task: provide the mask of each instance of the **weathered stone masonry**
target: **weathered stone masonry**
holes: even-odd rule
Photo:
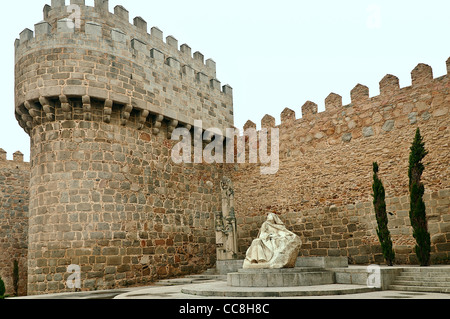
[[[424,179],[429,227],[432,237],[432,263],[448,263],[450,250],[450,116],[449,74],[435,79],[429,66],[420,63],[412,72],[412,86],[400,88],[396,76],[388,75],[380,82],[380,96],[370,97],[368,87],[357,85],[351,93],[351,105],[342,105],[342,97],[332,92],[325,101],[326,111],[318,114],[318,105],[308,101],[302,108],[302,119],[296,119],[295,110],[284,109],[279,126],[269,114],[262,119],[261,127],[280,129],[280,168],[276,175],[261,175],[259,166],[251,164],[227,165],[173,164],[171,133],[179,126],[193,131],[194,120],[202,120],[204,128],[215,127],[224,130],[233,126],[233,88],[216,80],[216,63],[184,44],[180,46],[172,35],[163,40],[163,32],[154,26],[148,34],[148,22],[137,16],[130,25],[128,11],[119,5],[110,14],[107,0],[95,0],[95,7],[89,7],[81,0],[69,1],[79,6],[80,19],[75,21],[64,0],[52,0],[51,6],[44,6],[44,20],[36,24],[34,30],[25,29],[15,43],[15,114],[20,126],[31,136],[31,162],[24,163],[21,153],[15,153],[15,161],[7,161],[4,153],[0,152],[0,188],[2,204],[0,214],[0,272],[11,294],[13,260],[18,259],[20,268],[20,294],[39,294],[66,291],[67,266],[74,264],[81,266],[82,289],[89,290],[145,284],[161,278],[200,272],[214,265],[216,258],[214,216],[221,208],[220,182],[223,176],[231,178],[234,186],[240,257],[244,255],[269,212],[279,213],[290,229],[302,237],[302,256],[346,256],[354,264],[382,263],[383,259],[375,230],[376,226],[371,197],[372,163],[378,161],[386,189],[391,232],[398,263],[415,263],[414,242],[408,216],[409,206],[407,173],[409,150],[417,127],[421,128],[428,151]],[[256,127],[250,120],[244,128]],[[446,68],[450,74],[450,58]]]
[[[450,248],[450,85],[449,74],[434,79],[431,67],[420,63],[412,72],[412,86],[400,88],[398,78],[388,74],[380,83],[380,96],[369,97],[369,88],[358,84],[351,93],[351,105],[342,105],[342,97],[333,93],[325,100],[326,111],[319,113],[317,104],[308,101],[302,108],[302,119],[296,119],[294,110],[286,109],[281,113],[281,125],[275,126],[275,119],[269,115],[265,116],[260,124],[264,128],[276,127],[280,129],[280,169],[276,175],[263,176],[254,165],[234,165],[229,172],[235,187],[235,202],[239,228],[240,247],[242,254],[251,243],[268,212],[273,211],[281,214],[291,229],[301,236],[303,243],[301,254],[305,256],[348,256],[351,262],[361,264],[384,263],[376,231],[376,223],[372,200],[372,163],[376,161],[380,164],[380,175],[386,187],[389,223],[397,256],[396,263],[417,263],[414,251],[415,240],[412,235],[409,217],[408,164],[410,149],[417,127],[421,129],[429,154],[425,160],[426,167],[423,179],[426,190],[425,198],[430,231],[432,238],[432,259],[434,263],[448,263]],[[257,127],[250,120],[245,127]],[[447,62],[447,69],[450,74],[450,58]]]
[[[7,294],[12,295],[15,293],[13,286],[13,267],[15,259],[18,263],[19,269],[19,276],[18,295],[26,295],[27,289],[27,276],[28,218],[29,192],[30,170],[29,163],[23,162],[23,154],[19,152],[14,153],[13,160],[7,160],[7,153],[2,149],[0,149],[0,231],[1,235],[0,240],[0,275],[5,283]]]
[[[164,43],[161,30],[154,28],[147,35],[147,23],[141,18],[134,18],[134,26],[128,23],[128,11],[120,6],[115,7],[113,14],[108,11],[108,1],[95,1],[95,7],[84,6],[84,1],[74,1],[81,9],[80,28],[71,28],[68,11],[64,1],[52,1],[52,6],[44,7],[44,21],[35,25],[35,32],[25,29],[16,42],[16,118],[31,138],[31,165],[28,266],[28,294],[35,294],[66,291],[67,266],[74,264],[81,266],[82,288],[90,290],[149,283],[154,279],[199,272],[215,264],[214,212],[221,208],[220,190],[221,168],[213,165],[174,165],[169,155],[174,143],[168,139],[176,127],[192,128],[194,120],[203,120],[205,127],[227,128],[233,125],[232,88],[227,86],[222,87],[215,77],[215,62],[209,59],[205,62],[202,54],[197,52],[192,56],[189,46],[185,45],[178,49],[177,40],[170,35]]]

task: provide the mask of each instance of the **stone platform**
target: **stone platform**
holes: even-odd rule
[[[346,285],[336,284],[312,286],[292,287],[230,287],[224,282],[216,282],[216,283],[188,286],[181,289],[182,294],[201,297],[226,298],[281,298],[304,297],[333,296],[358,294],[378,291],[379,289],[369,287],[362,285]]]
[[[227,282],[218,282],[213,285],[195,285],[181,289],[183,294],[207,297],[244,297],[248,298],[281,297],[324,296],[362,293],[376,291],[377,289],[371,288],[366,285],[346,285],[338,284],[336,280],[336,273],[332,270],[336,267],[348,268],[348,262],[347,258],[335,257],[302,257],[297,260],[295,268],[287,269],[242,269],[242,261],[226,261],[221,263],[219,272],[223,274],[223,269],[228,269]]]
[[[335,277],[334,272],[315,267],[301,267],[303,268],[281,269],[241,269],[237,272],[228,274],[227,282],[229,287],[288,287],[311,286],[333,284],[335,283]]]

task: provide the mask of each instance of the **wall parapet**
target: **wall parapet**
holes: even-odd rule
[[[23,163],[27,163],[25,162],[24,161],[24,155],[22,152],[18,151],[14,152],[13,155],[13,160],[8,160],[7,157],[7,153],[4,149],[0,148],[0,162]]]
[[[383,170],[383,179],[386,189],[394,196],[399,196],[409,191],[407,174],[409,153],[416,129],[420,128],[429,152],[426,160],[427,164],[423,179],[426,189],[433,192],[450,187],[448,163],[450,154],[448,150],[450,134],[449,116],[450,112],[450,100],[448,94],[450,87],[449,75],[431,78],[432,71],[430,67],[420,64],[410,75],[415,78],[411,86],[400,87],[398,78],[392,75],[385,76],[380,82],[380,95],[371,97],[366,86],[358,84],[352,91],[352,103],[343,106],[341,95],[331,93],[325,100],[325,112],[316,112],[317,104],[310,101],[301,106],[302,117],[297,119],[298,109],[285,108],[281,114],[281,123],[275,123],[272,115],[265,115],[261,122],[261,133],[271,128],[279,128],[279,169],[276,174],[269,176],[262,176],[258,165],[241,164],[233,166],[229,173],[233,178],[236,189],[236,211],[241,211],[245,214],[262,214],[269,211],[283,212],[292,210],[301,211],[305,209],[337,205],[350,204],[356,201],[371,201],[372,166],[375,161],[379,163]],[[256,129],[256,124],[250,120],[244,126],[244,131],[248,128]],[[251,156],[249,147],[245,154],[246,158]]]
[[[95,1],[95,7],[86,6],[84,1],[71,1],[68,7],[64,1],[52,1],[52,6],[44,6],[44,20],[35,24],[34,30],[24,29],[15,43],[16,55],[16,115],[22,127],[29,131],[33,126],[33,117],[26,104],[30,105],[37,111],[44,108],[45,104],[40,103],[43,98],[49,101],[65,96],[69,98],[88,96],[93,99],[105,101],[109,100],[125,109],[133,108],[138,111],[148,111],[150,115],[157,116],[161,115],[169,121],[177,120],[181,124],[193,125],[194,120],[202,120],[212,127],[233,127],[233,94],[230,85],[223,85],[216,77],[216,62],[210,58],[205,61],[204,55],[198,51],[192,54],[191,48],[186,44],[179,46],[177,38],[170,35],[163,39],[163,32],[155,26],[148,31],[148,23],[141,17],[133,18],[133,25],[129,21],[129,13],[123,6],[116,6],[113,13],[109,12],[109,4],[107,0]]]
[[[379,82],[380,92],[378,96],[370,96],[368,87],[359,83],[350,91],[351,103],[343,106],[342,96],[335,93],[330,93],[325,100],[325,111],[318,113],[318,104],[308,100],[301,108],[302,117],[297,118],[295,110],[286,107],[280,115],[281,123],[277,124],[273,121],[267,121],[267,114],[261,122],[261,128],[267,128],[269,122],[270,127],[284,129],[295,127],[302,131],[307,141],[320,140],[324,137],[333,139],[337,142],[349,142],[356,137],[370,137],[374,135],[374,126],[380,126],[376,133],[392,131],[394,118],[384,118],[382,113],[392,110],[393,105],[406,103],[406,97],[417,91],[422,90],[427,93],[417,94],[417,98],[412,102],[418,105],[420,112],[412,112],[405,115],[403,110],[394,114],[398,116],[406,115],[409,124],[416,124],[419,118],[427,120],[434,115],[439,117],[448,113],[448,105],[444,104],[442,109],[436,112],[430,107],[439,105],[432,103],[433,91],[449,90],[450,84],[449,77],[450,71],[450,57],[446,62],[448,74],[434,79],[432,68],[428,65],[421,63],[416,66],[411,73],[412,85],[401,88],[398,77],[388,74]],[[306,137],[311,134],[311,138]]]

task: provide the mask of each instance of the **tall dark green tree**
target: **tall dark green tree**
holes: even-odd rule
[[[378,223],[377,233],[382,249],[383,255],[385,259],[388,266],[392,266],[394,262],[395,258],[395,251],[394,253],[390,232],[388,228],[388,218],[386,209],[385,194],[385,189],[382,182],[378,176],[379,168],[378,163],[373,163],[373,187],[372,185],[373,193],[373,202],[376,215],[377,225]]]
[[[4,282],[0,276],[0,299],[5,299],[5,293],[6,291]]]
[[[422,137],[419,129],[417,129],[416,134],[411,149],[409,161],[409,179],[410,201],[410,218],[413,229],[413,235],[416,241],[415,251],[421,266],[430,266],[430,259],[431,243],[426,214],[426,208],[423,200],[423,196],[425,192],[425,188],[421,180],[421,178],[425,168],[422,162],[428,153],[425,148],[425,144]]]
[[[13,265],[13,285],[15,296],[18,296],[19,284],[19,268],[18,261],[16,260],[14,260]]]

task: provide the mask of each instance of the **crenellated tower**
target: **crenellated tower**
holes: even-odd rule
[[[15,112],[18,123],[31,137],[31,170],[29,220],[29,267],[28,294],[36,294],[67,291],[68,265],[79,265],[82,289],[89,290],[141,284],[160,278],[198,272],[215,262],[214,212],[220,208],[221,168],[210,165],[174,165],[169,158],[173,142],[168,139],[175,128],[185,127],[191,130],[195,120],[202,120],[204,127],[228,128],[233,126],[233,103],[232,88],[216,79],[216,63],[199,52],[194,52],[186,43],[180,46],[174,36],[163,37],[163,32],[156,27],[149,29],[144,18],[136,17],[130,24],[128,11],[123,6],[116,6],[113,13],[109,12],[108,0],[96,0],[94,7],[86,6],[84,0],[71,0],[69,5],[63,0],[54,0],[43,9],[44,20],[34,25],[34,31],[25,29],[15,43]]]
[[[232,88],[228,85],[222,86],[216,75],[216,63],[211,59],[205,60],[204,55],[198,51],[192,54],[192,49],[186,44],[180,45],[175,37],[167,36],[164,42],[162,31],[154,26],[148,34],[147,22],[140,17],[133,18],[133,24],[129,24],[129,13],[123,6],[116,6],[113,14],[108,11],[108,1],[95,1],[95,7],[84,6],[84,1],[71,1],[71,6],[66,6],[64,0],[57,0],[44,7],[44,20],[36,24],[34,30],[25,29],[16,41],[16,79],[15,83],[16,103],[16,116],[21,126],[29,133],[38,124],[56,119],[60,107],[65,120],[70,120],[78,117],[88,120],[101,116],[103,122],[117,121],[120,125],[134,124],[139,130],[146,126],[152,128],[153,134],[158,134],[163,121],[170,127],[192,126],[195,120],[202,120],[205,127],[227,128],[233,126],[233,109]],[[101,114],[92,109],[92,103],[100,103],[104,106]],[[112,117],[113,108],[120,117]]]

